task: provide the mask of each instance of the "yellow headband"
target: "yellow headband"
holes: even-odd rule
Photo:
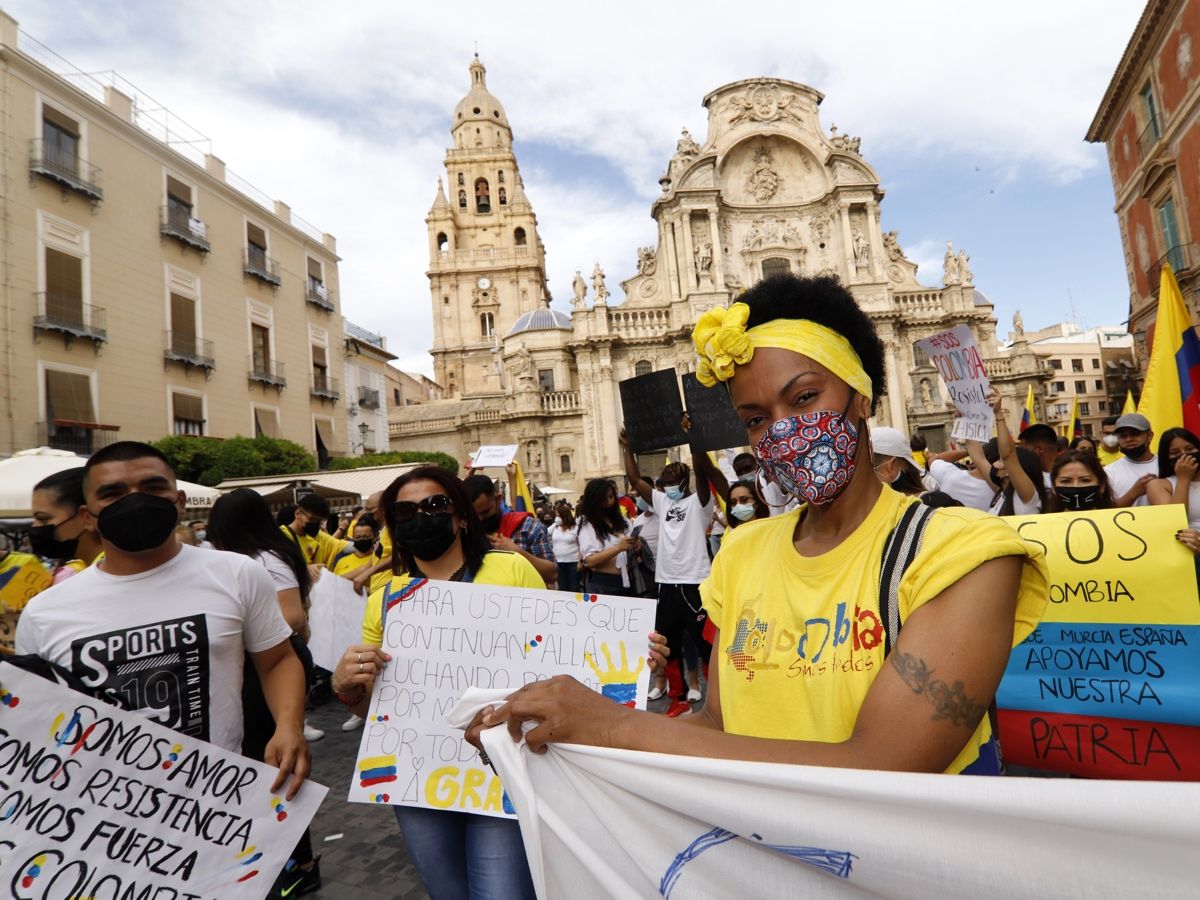
[[[844,336],[827,327],[807,319],[776,319],[746,330],[750,308],[744,303],[736,302],[728,308],[711,308],[700,317],[692,336],[699,358],[696,376],[701,383],[710,387],[733,376],[736,366],[749,363],[756,348],[765,347],[784,349],[805,355],[823,366],[869,400],[873,397],[871,380],[863,368],[861,360]]]

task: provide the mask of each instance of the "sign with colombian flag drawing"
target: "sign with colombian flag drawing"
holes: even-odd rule
[[[1119,779],[1200,780],[1200,612],[1194,556],[1173,535],[1188,524],[1182,505],[1170,505],[1010,518],[1024,538],[1044,546],[1050,573],[1049,601],[1041,625],[1013,651],[997,696],[1002,749],[1007,763],[1086,776]]]
[[[375,683],[349,790],[349,801],[460,811],[502,817],[515,815],[498,776],[482,762],[460,729],[447,724],[446,716],[469,687],[516,690],[527,683],[566,673],[617,702],[644,710],[648,693],[647,636],[654,626],[655,600],[468,583],[394,579],[383,593],[383,649],[393,657]]]

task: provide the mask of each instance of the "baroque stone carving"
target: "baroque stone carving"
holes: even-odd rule
[[[656,270],[656,254],[653,246],[642,247],[637,249],[637,267],[639,274],[647,276],[653,276]]]
[[[811,216],[809,220],[809,226],[814,238],[820,242],[824,242],[828,240],[830,236],[830,221],[826,214],[822,213],[818,213]]]
[[[799,247],[803,244],[800,235],[792,224],[776,218],[753,219],[749,231],[743,241],[742,251],[753,251],[771,247],[783,247],[788,248]]]
[[[852,246],[854,255],[854,259],[856,268],[869,268],[869,245],[865,237],[860,229],[856,227],[852,229]]]
[[[962,284],[968,286],[973,284],[973,274],[969,266],[969,256],[965,250],[960,250],[957,258],[958,272],[959,278]]]
[[[712,244],[705,238],[702,237],[697,239],[694,249],[694,255],[696,268],[699,273],[707,273],[711,267],[712,261]]]
[[[743,94],[733,96],[726,105],[726,110],[729,114],[729,124],[735,125],[744,121],[759,123],[773,122],[784,118],[800,121],[801,115],[795,95],[788,91],[782,90],[778,84],[759,84],[749,87]]]
[[[1018,307],[1014,312],[1012,319],[1014,337],[1019,340],[1024,338],[1025,334],[1024,327],[1023,318]]]
[[[647,278],[642,283],[638,291],[643,298],[648,298],[652,297],[657,293],[658,287],[657,281],[651,278]]]
[[[958,259],[952,248],[952,242],[947,241],[943,267],[943,284],[948,285],[960,283],[960,277]]]
[[[889,259],[894,262],[901,260],[906,258],[904,252],[899,243],[898,238],[898,232],[893,230],[883,234],[884,247]]]
[[[748,173],[745,184],[746,190],[761,203],[765,203],[773,198],[782,184],[782,178],[775,169],[772,155],[769,149],[765,147],[761,147],[755,150],[754,159],[748,167]]]
[[[599,305],[605,305],[607,299],[610,295],[605,282],[605,274],[597,260],[592,275],[593,290],[595,295],[595,303]]]
[[[733,274],[727,274],[724,279],[725,287],[736,295],[741,293],[747,289],[739,278]]]
[[[677,143],[676,152],[678,155],[686,157],[694,157],[700,153],[700,147],[691,136],[687,128],[685,126]]]
[[[573,295],[570,302],[573,309],[580,309],[584,307],[587,290],[587,285],[582,275],[580,270],[576,270],[575,276],[572,281],[572,287]]]
[[[834,149],[840,151],[857,155],[861,155],[860,151],[861,139],[857,137],[852,137],[846,134],[838,135],[838,130],[836,125],[831,125],[831,133],[830,142]]]

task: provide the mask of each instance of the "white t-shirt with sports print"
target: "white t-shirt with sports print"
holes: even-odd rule
[[[114,577],[95,565],[36,596],[24,610],[18,625],[16,653],[35,655],[65,667],[114,704],[138,712],[163,725],[240,754],[243,729],[241,697],[244,652],[261,652],[287,640],[291,632],[280,611],[275,586],[264,565],[244,555],[182,545],[178,554],[159,567],[136,575]]]
[[[707,526],[712,514],[715,501],[710,492],[708,504],[701,504],[696,492],[690,493],[678,501],[671,501],[663,491],[653,490],[653,511],[659,522],[658,550],[655,557],[655,580],[660,584],[699,584],[709,576],[711,565],[707,550]]]

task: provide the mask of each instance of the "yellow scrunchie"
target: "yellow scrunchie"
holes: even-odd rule
[[[703,384],[710,387],[733,376],[736,366],[749,363],[758,347],[778,348],[800,353],[818,362],[869,400],[873,395],[871,380],[863,368],[861,360],[844,336],[827,327],[807,319],[775,319],[747,330],[745,326],[749,316],[749,308],[745,303],[737,302],[726,308],[713,308],[703,313],[694,329],[692,337],[699,359],[697,378]]]

